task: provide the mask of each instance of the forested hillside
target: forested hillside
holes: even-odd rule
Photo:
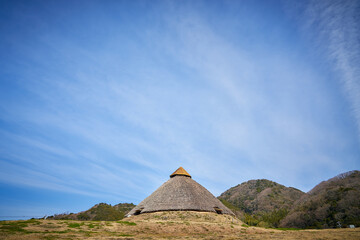
[[[295,201],[304,195],[305,193],[297,189],[283,186],[283,185],[264,179],[259,180],[252,180],[243,183],[231,188],[220,195],[219,199],[232,205],[236,215],[248,224],[252,225],[268,227],[278,227],[281,219],[285,217]]]
[[[360,171],[351,171],[322,182],[316,186],[309,192],[305,193],[295,188],[287,187],[265,179],[248,181],[231,188],[220,195],[219,198],[224,204],[233,210],[236,215],[246,223],[253,226],[272,227],[303,228],[322,228],[345,227],[349,225],[360,226]]]
[[[48,217],[48,219],[60,219],[83,220],[101,220],[112,221],[119,220],[123,218],[124,218],[125,214],[131,210],[135,205],[131,203],[120,203],[116,205],[112,206],[109,204],[104,203],[101,203],[97,204],[91,208],[85,211],[77,213],[70,213],[56,214],[53,216]]]
[[[341,174],[333,178],[319,184],[295,203],[295,205],[286,217],[282,220],[280,225],[284,227],[290,227],[307,228],[311,227],[318,228],[326,228],[331,227],[346,226],[351,224],[356,226],[360,226],[360,171],[353,171],[347,173]]]

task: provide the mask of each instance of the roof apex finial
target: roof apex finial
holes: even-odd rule
[[[170,175],[170,178],[172,178],[172,177],[180,175],[181,176],[186,176],[191,178],[191,176],[184,168],[180,167],[175,171],[175,172]]]

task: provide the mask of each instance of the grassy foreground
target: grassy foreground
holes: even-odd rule
[[[16,221],[0,221],[0,239],[110,239],[114,240],[121,239],[202,239],[214,240],[217,239],[257,239],[261,240],[272,239],[345,239],[349,240],[354,239],[360,239],[360,229],[340,229],[318,230],[282,230],[248,227],[240,221],[229,216],[208,213],[188,212],[169,212],[165,213],[158,213],[144,214],[127,218],[123,221],[83,221],[61,220],[38,220]]]

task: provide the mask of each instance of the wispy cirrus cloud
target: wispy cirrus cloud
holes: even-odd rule
[[[310,1],[305,11],[304,18],[308,21],[304,21],[305,27],[317,29],[313,37],[319,41],[319,45],[327,49],[326,53],[330,61],[333,61],[337,71],[338,78],[341,83],[350,103],[357,126],[358,130],[359,140],[360,140],[360,58],[360,19],[359,15],[360,7],[360,2],[356,0],[333,0],[329,1]]]

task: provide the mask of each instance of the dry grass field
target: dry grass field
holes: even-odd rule
[[[206,239],[249,239],[258,240],[275,239],[307,239],[312,240],[329,239],[333,240],[340,239],[354,240],[360,239],[360,229],[340,229],[318,230],[284,230],[249,227],[245,225],[240,221],[230,216],[210,213],[190,212],[167,212],[165,213],[156,213],[144,214],[127,218],[122,221],[83,221],[61,220],[38,220],[16,221],[4,221],[0,222],[0,239],[92,239],[110,239],[114,240],[121,239]]]

